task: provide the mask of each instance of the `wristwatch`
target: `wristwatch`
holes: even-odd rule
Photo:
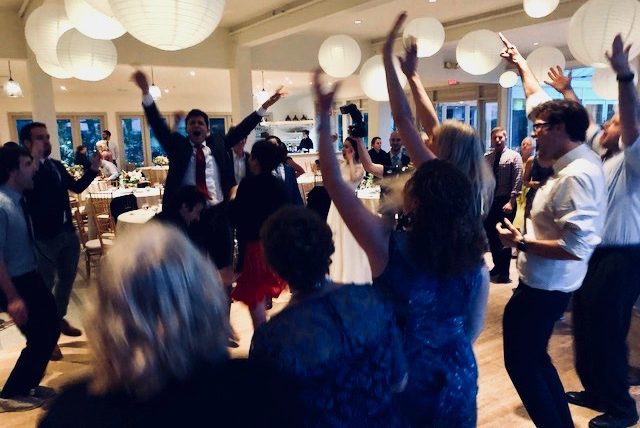
[[[625,74],[616,76],[617,81],[622,82],[630,82],[634,80],[635,74],[632,72],[630,72]]]
[[[527,245],[524,239],[524,237],[522,240],[518,241],[516,246],[517,250],[527,253]]]

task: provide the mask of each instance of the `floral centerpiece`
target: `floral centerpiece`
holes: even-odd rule
[[[132,171],[121,171],[119,178],[120,183],[122,187],[140,187],[141,184],[149,183],[144,175],[140,170],[137,169]]]
[[[76,180],[80,179],[83,175],[84,174],[84,170],[83,166],[79,165],[73,165],[69,166],[65,162],[64,165],[68,173]]]
[[[156,156],[156,157],[152,159],[152,163],[156,166],[165,166],[169,165],[169,161],[167,157],[165,156]]]
[[[374,182],[374,175],[371,173],[367,173],[363,178],[358,188],[361,189],[366,189],[373,188],[377,185]]]

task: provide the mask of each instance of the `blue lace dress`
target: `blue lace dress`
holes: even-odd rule
[[[406,426],[400,413],[395,406],[394,391],[402,382],[407,372],[400,336],[394,321],[393,312],[384,302],[377,291],[369,286],[345,285],[316,297],[292,303],[268,322],[259,327],[254,334],[249,355],[250,360],[267,365],[279,372],[286,378],[295,380],[296,392],[293,397],[281,397],[291,402],[291,411],[299,411],[306,427],[399,427]]]
[[[393,303],[399,328],[403,337],[405,354],[409,364],[409,383],[399,398],[399,405],[414,427],[476,427],[477,368],[470,337],[471,308],[476,294],[480,289],[486,271],[480,263],[478,268],[458,277],[442,279],[421,270],[410,254],[406,232],[394,232],[390,238],[389,261],[384,273],[374,280],[374,287],[381,289]]]

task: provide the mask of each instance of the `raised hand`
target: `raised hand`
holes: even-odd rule
[[[417,73],[417,65],[418,61],[417,52],[417,43],[415,37],[411,36],[409,40],[409,44],[405,48],[405,53],[404,58],[401,56],[398,57],[401,67],[402,72],[408,77],[412,76]]]
[[[516,46],[509,41],[503,34],[499,32],[498,34],[504,46],[504,47],[500,55],[503,58],[516,65],[523,62],[524,58],[519,52]]]
[[[149,85],[147,76],[141,70],[137,70],[132,74],[131,79],[141,90],[143,94],[145,94],[149,93]]]
[[[632,72],[629,63],[629,52],[631,47],[631,43],[625,47],[620,33],[614,37],[610,53],[606,51],[605,55],[610,63],[612,68],[617,75],[627,75]]]
[[[341,82],[336,82],[333,86],[333,90],[327,91],[323,88],[321,77],[322,72],[319,67],[314,73],[313,80],[314,93],[317,113],[322,116],[327,116],[331,114],[336,92],[340,86]]]
[[[385,42],[383,50],[385,54],[391,54],[393,51],[393,47],[396,39],[397,39],[400,29],[403,25],[407,17],[407,12],[403,11],[398,17],[394,25],[389,33]]]
[[[263,104],[262,106],[265,110],[274,104],[279,100],[287,95],[288,95],[288,93],[284,87],[285,86],[281,86],[270,96],[269,100],[268,98]]]
[[[572,89],[571,83],[572,81],[572,70],[570,70],[568,76],[565,76],[561,67],[560,66],[556,66],[549,69],[548,74],[549,79],[544,81],[549,85],[559,92],[563,93],[568,90]]]

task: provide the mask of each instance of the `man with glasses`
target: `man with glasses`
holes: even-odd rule
[[[516,216],[517,206],[517,197],[521,191],[523,168],[521,155],[506,146],[507,136],[506,130],[500,126],[491,130],[491,142],[492,150],[485,154],[486,161],[493,170],[495,178],[495,187],[493,201],[484,224],[494,265],[490,272],[492,281],[496,283],[510,283],[509,272],[511,257],[511,249],[503,247],[496,230],[495,224],[505,218],[512,222]]]
[[[505,47],[501,55],[516,66],[520,73],[527,98],[527,110],[534,123],[534,133],[537,140],[539,157],[553,161],[554,175],[537,191],[532,205],[530,226],[524,236],[507,220],[503,220],[507,226],[496,224],[503,246],[520,249],[518,258],[519,284],[505,308],[503,319],[503,339],[505,367],[530,417],[537,427],[569,428],[574,426],[562,383],[546,350],[556,321],[563,315],[572,293],[580,287],[587,271],[588,261],[596,246],[600,243],[607,203],[605,178],[600,159],[584,143],[589,122],[588,114],[582,105],[574,101],[544,101],[549,98],[543,91],[517,48],[501,35]]]

